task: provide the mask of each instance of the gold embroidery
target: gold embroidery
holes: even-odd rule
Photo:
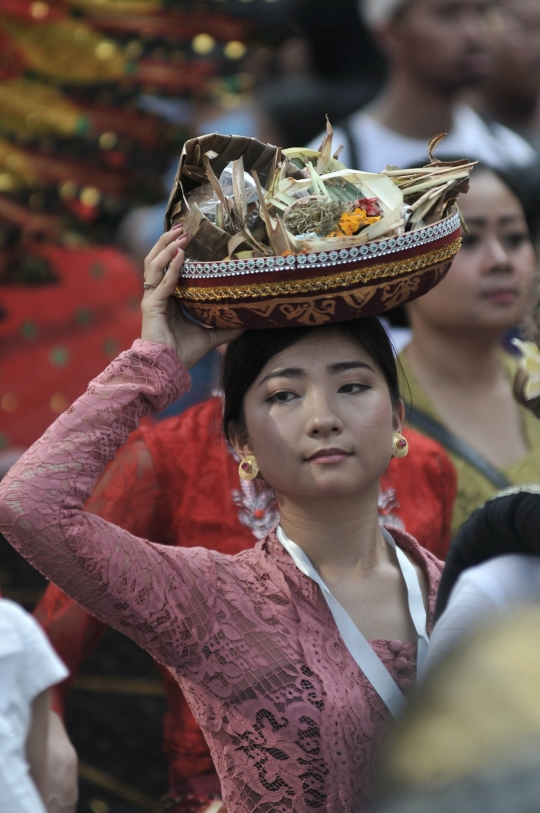
[[[387,279],[369,285],[356,288],[352,287],[339,292],[302,295],[295,297],[268,299],[261,301],[239,301],[233,304],[185,302],[184,307],[203,324],[219,327],[264,327],[294,325],[322,325],[336,320],[338,313],[341,320],[355,318],[367,308],[372,308],[371,312],[382,312],[412,299],[428,273],[430,278],[429,288],[433,287],[434,282],[446,273],[452,261],[451,257],[442,263],[409,275],[401,277],[397,280]],[[372,300],[378,301],[373,311]]]
[[[329,290],[336,288],[346,288],[357,283],[379,278],[394,276],[421,270],[444,261],[454,256],[461,246],[461,236],[448,245],[415,258],[384,263],[360,269],[354,269],[314,278],[283,280],[277,282],[255,283],[244,285],[205,287],[177,287],[173,294],[176,298],[194,301],[217,301],[227,299],[236,299],[270,297]]]

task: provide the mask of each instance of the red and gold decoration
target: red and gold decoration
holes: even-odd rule
[[[195,0],[179,4],[151,0],[0,0],[0,219],[17,224],[27,234],[70,245],[109,242],[121,217],[132,207],[157,203],[166,195],[161,178],[188,135],[196,100],[233,98],[247,89],[249,75],[243,70],[253,28],[246,20],[226,14],[224,2],[201,3]]]
[[[320,151],[293,148],[284,150],[251,139],[213,134],[186,142],[167,209],[167,227],[182,221],[191,238],[183,271],[175,294],[184,309],[202,323],[209,326],[259,328],[324,324],[380,313],[424,295],[445,276],[460,245],[461,219],[455,198],[467,189],[472,162],[440,162],[432,156],[441,135],[429,143],[430,165],[405,171],[390,167],[378,175],[347,169],[332,151],[332,130],[329,124]]]

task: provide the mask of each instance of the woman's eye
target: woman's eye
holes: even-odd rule
[[[470,234],[462,234],[462,249],[474,249],[479,245],[480,241],[480,237],[477,235],[469,233]]]
[[[339,390],[339,392],[347,394],[353,394],[371,389],[371,387],[367,385],[354,382],[356,383],[348,383],[342,386]]]
[[[268,400],[269,403],[285,403],[293,400],[298,396],[294,393],[290,391],[279,391],[272,394]]]
[[[530,239],[528,234],[524,232],[506,234],[503,241],[509,249],[513,249],[518,248]]]

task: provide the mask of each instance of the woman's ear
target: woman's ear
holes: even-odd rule
[[[231,431],[229,437],[230,444],[240,459],[253,454],[249,444],[249,440],[245,431],[238,432],[236,431]]]
[[[401,432],[405,421],[405,406],[404,401],[400,398],[393,406],[393,418],[392,423],[394,432]]]

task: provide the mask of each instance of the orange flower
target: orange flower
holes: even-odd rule
[[[374,217],[368,217],[364,209],[359,208],[355,208],[354,212],[347,212],[343,213],[339,221],[338,228],[327,235],[327,237],[334,237],[351,236],[355,234],[363,228],[380,220],[380,216]]]

